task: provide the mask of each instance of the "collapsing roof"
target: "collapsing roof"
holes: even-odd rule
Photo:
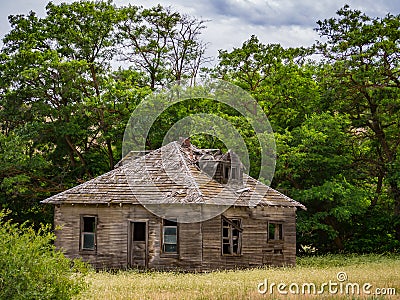
[[[208,205],[264,206],[299,207],[306,210],[304,205],[263,184],[243,172],[241,184],[224,184],[213,178],[202,166],[202,159],[207,158],[206,163],[211,160],[216,162],[226,160],[232,155],[222,154],[215,149],[199,149],[190,144],[182,144],[175,141],[142,156],[130,154],[117,164],[115,169],[75,187],[46,199],[41,203],[60,204],[134,204],[150,205],[165,204],[179,204],[183,205],[196,204]]]

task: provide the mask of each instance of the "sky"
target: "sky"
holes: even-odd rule
[[[311,46],[318,37],[314,29],[318,20],[323,20],[335,16],[337,10],[347,4],[353,9],[358,9],[370,16],[377,17],[383,17],[389,13],[396,15],[400,14],[400,0],[280,0],[197,0],[193,1],[183,0],[114,0],[114,4],[120,7],[129,3],[146,7],[151,7],[159,3],[164,6],[169,6],[178,11],[208,21],[202,36],[204,42],[208,43],[207,55],[216,58],[220,49],[229,51],[240,46],[254,34],[263,44],[278,43],[285,47]],[[7,18],[11,14],[26,14],[33,9],[39,16],[45,16],[45,7],[49,0],[0,0],[0,34],[1,40],[10,29]],[[73,2],[68,0],[52,0],[56,4],[63,2]]]

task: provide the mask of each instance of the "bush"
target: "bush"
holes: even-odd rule
[[[56,250],[53,244],[55,236],[50,230],[50,226],[43,226],[37,231],[25,224],[19,225],[4,220],[6,213],[2,210],[0,213],[0,299],[69,299],[83,290],[87,285],[84,278],[89,269],[84,263],[79,260],[72,261],[64,256],[61,252]]]

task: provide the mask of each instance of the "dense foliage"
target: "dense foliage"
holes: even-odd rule
[[[285,48],[277,44],[262,44],[255,35],[233,51],[220,50],[216,67],[203,70],[203,74],[232,82],[250,93],[266,113],[275,133],[278,158],[273,187],[306,205],[308,210],[298,212],[298,250],[325,252],[384,252],[400,250],[400,82],[399,78],[400,16],[389,14],[381,18],[372,18],[345,5],[333,18],[317,22],[317,30],[322,40],[310,48]],[[193,78],[199,75],[203,63],[208,60],[201,34],[206,22],[160,6],[145,8],[133,6],[117,7],[110,2],[79,1],[69,4],[48,4],[46,17],[40,18],[33,12],[26,15],[10,16],[11,31],[4,37],[0,58],[0,206],[12,209],[15,221],[51,222],[51,208],[39,204],[40,200],[110,170],[120,158],[123,132],[130,115],[140,101],[153,90],[175,80]],[[250,175],[256,175],[260,152],[251,127],[245,119],[233,110],[212,100],[183,101],[171,107],[160,116],[147,139],[148,148],[159,147],[165,134],[172,125],[185,116],[196,113],[207,113],[221,116],[234,125],[242,135],[250,151],[251,166]],[[219,141],[207,135],[193,137],[193,141],[203,147],[220,147]]]
[[[55,236],[50,230],[50,226],[45,226],[36,232],[33,228],[22,225],[13,224],[9,221],[4,220],[5,214],[3,210],[0,215],[0,299],[71,299],[71,297],[81,292],[86,286],[85,280],[83,275],[88,271],[87,267],[81,262],[77,260],[73,262],[65,257],[61,252],[55,250],[53,243]]]

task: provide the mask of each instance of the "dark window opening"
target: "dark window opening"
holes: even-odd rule
[[[268,226],[268,239],[271,240],[283,240],[283,225],[278,223],[269,223]]]
[[[241,227],[241,219],[228,219],[222,216],[222,255],[241,255],[241,238],[243,229]]]
[[[83,216],[81,219],[81,250],[95,250],[96,248],[96,233],[97,217],[95,216]]]
[[[224,177],[225,179],[229,179],[229,175],[230,171],[229,173],[230,169],[229,171],[229,166],[225,166],[224,169]]]
[[[168,253],[177,253],[178,251],[177,240],[178,242],[178,229],[177,222],[175,221],[163,219],[163,231],[162,229],[163,236],[163,243],[162,248],[163,252]]]
[[[134,222],[133,229],[133,240],[136,241],[146,241],[146,222]]]

